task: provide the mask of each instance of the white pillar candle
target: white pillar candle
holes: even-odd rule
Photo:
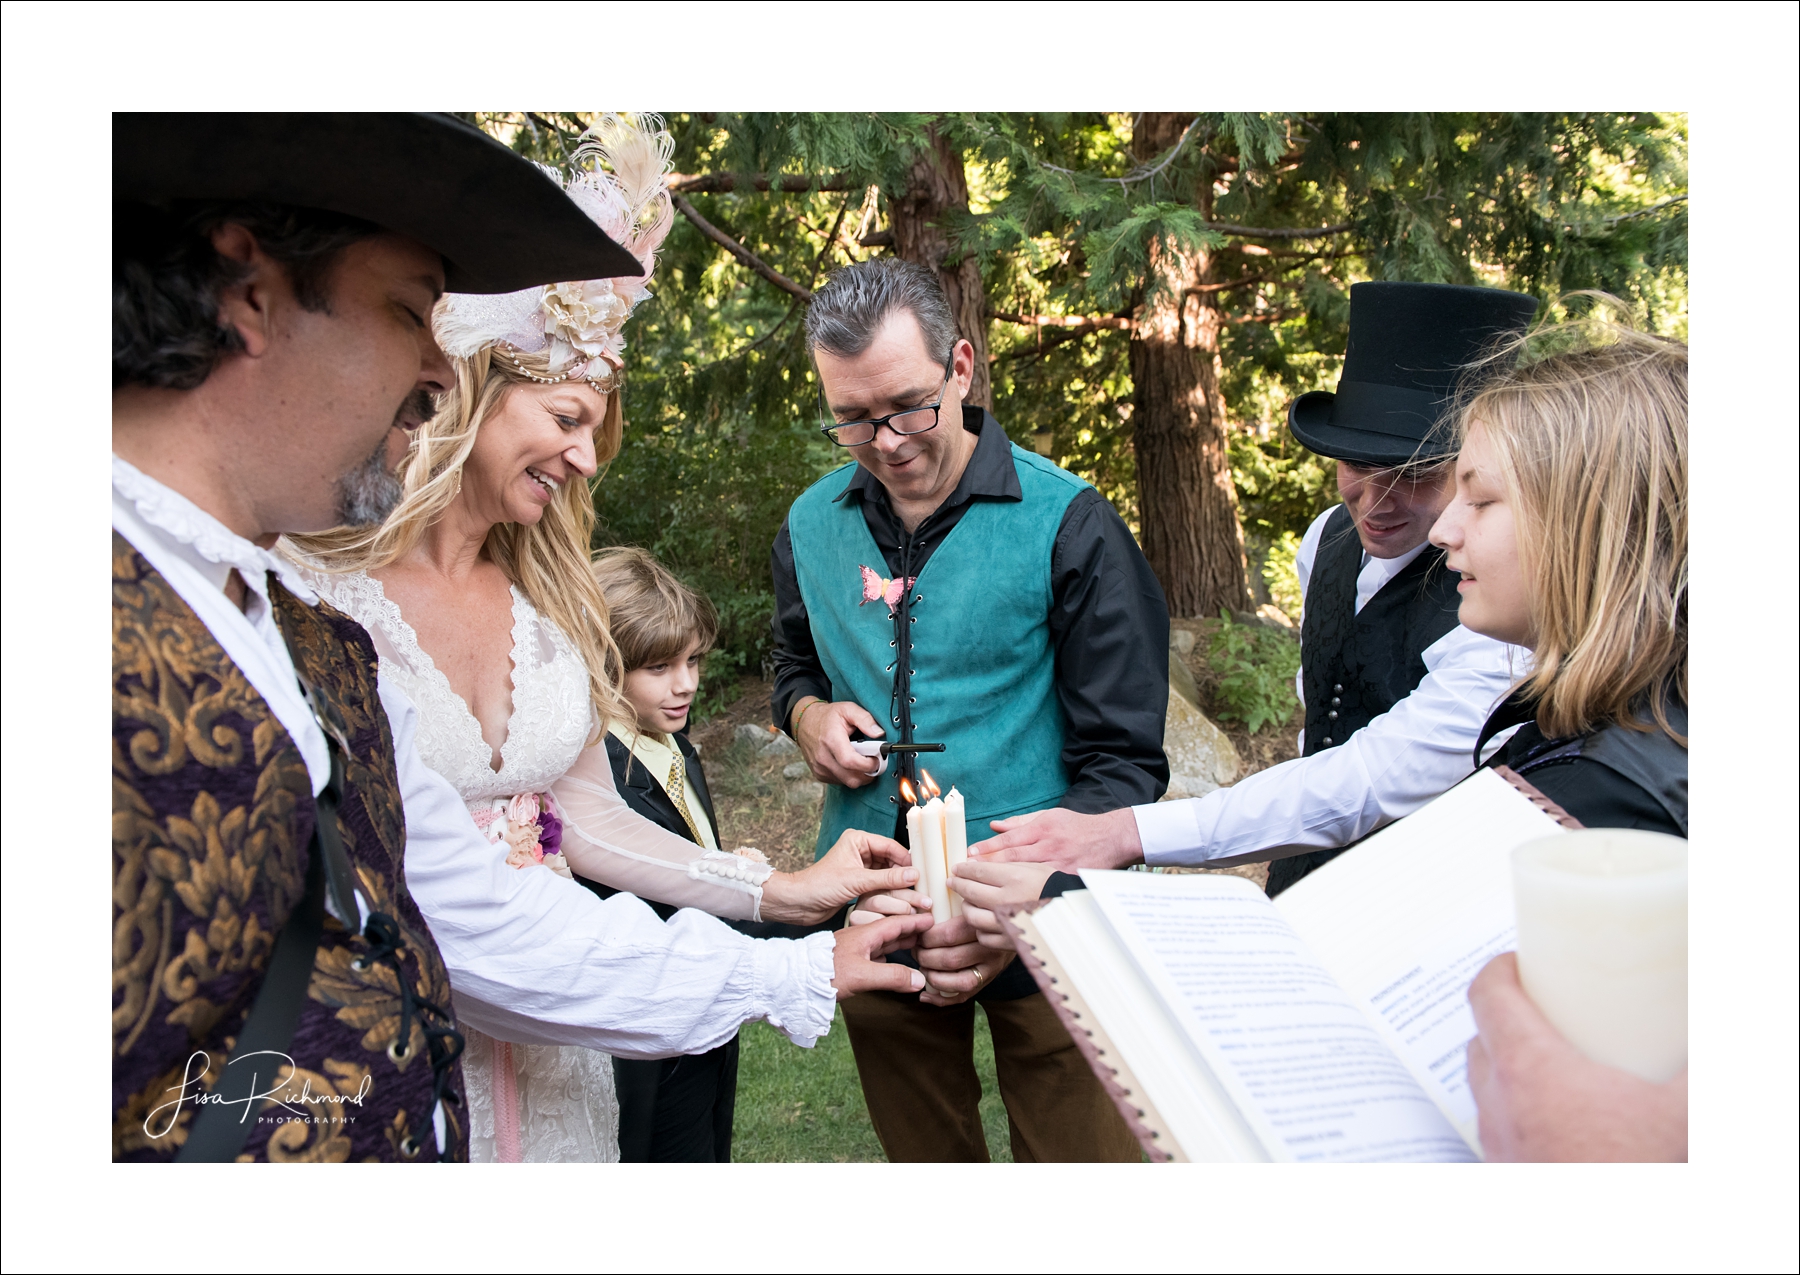
[[[941,798],[934,797],[922,808],[922,840],[924,851],[924,865],[925,887],[932,900],[934,923],[941,924],[950,918],[950,897],[947,882],[945,860],[944,804]]]
[[[1634,830],[1592,829],[1527,842],[1512,852],[1520,977],[1525,990],[1557,1029],[1588,1057],[1658,1083],[1669,1080],[1687,1064],[1687,842],[1668,835]]]
[[[944,802],[946,883],[953,878],[955,866],[967,858],[965,799],[953,785]],[[963,915],[963,900],[959,894],[947,888],[950,917]]]

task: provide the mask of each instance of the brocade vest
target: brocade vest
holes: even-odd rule
[[[1339,507],[1325,523],[1308,585],[1302,629],[1303,684],[1306,710],[1303,754],[1309,756],[1342,743],[1415,690],[1427,674],[1423,653],[1458,625],[1460,575],[1444,566],[1444,552],[1430,545],[1390,580],[1357,612],[1355,602],[1364,551],[1347,508]],[[1343,852],[1333,848],[1274,861],[1267,885],[1271,897]]]
[[[307,765],[280,720],[191,609],[129,542],[115,532],[113,543],[113,1159],[168,1163],[184,1144],[197,1112],[193,1098],[216,1084],[262,981],[275,938],[304,893],[316,807]],[[431,1159],[434,1080],[422,1020],[409,1011],[416,1000],[451,1005],[448,974],[404,878],[405,824],[390,727],[377,694],[377,655],[363,628],[328,606],[308,607],[271,579],[271,603],[301,672],[343,728],[349,746],[339,818],[345,851],[373,909],[394,918],[400,929],[399,965],[412,988],[404,1003],[392,965],[359,961],[365,943],[328,915],[287,1063],[270,1067],[239,1160],[340,1162]],[[467,1159],[460,1065],[450,1064],[445,1159]]]
[[[813,485],[793,504],[788,520],[797,580],[833,697],[862,704],[896,741],[900,716],[896,677],[899,659],[910,657],[909,707],[916,741],[945,743],[946,752],[921,758],[946,793],[953,784],[966,798],[967,837],[971,843],[992,836],[988,821],[1056,805],[1069,785],[1062,757],[1066,721],[1056,691],[1056,658],[1049,627],[1053,546],[1067,506],[1086,484],[1037,455],[1010,446],[1022,500],[976,499],[926,562],[901,613],[881,599],[865,602],[862,567],[884,575],[884,558],[855,499],[842,498],[852,467],[840,468]],[[828,785],[816,853],[822,854],[850,827],[890,836],[901,808],[896,764],[878,779],[858,789]]]

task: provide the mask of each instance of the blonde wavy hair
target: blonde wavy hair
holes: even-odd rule
[[[547,351],[534,354],[508,349],[500,356],[487,347],[466,358],[451,357],[456,385],[438,398],[436,414],[414,432],[401,472],[402,500],[385,521],[373,528],[340,528],[318,535],[290,537],[287,542],[308,565],[333,573],[380,569],[411,551],[460,493],[463,469],[482,426],[514,390],[550,376]],[[599,475],[588,483],[565,482],[534,526],[500,523],[490,530],[484,549],[537,610],[571,639],[586,665],[597,738],[614,719],[634,720],[619,688],[621,660],[611,635],[607,602],[589,567],[589,553],[595,522],[593,494]],[[597,385],[607,392],[606,410],[594,440],[600,471],[619,453],[624,425],[618,374]]]
[[[1637,331],[1622,304],[1602,294],[1586,319],[1539,329],[1498,349],[1490,365],[1503,368],[1474,392],[1457,417],[1458,442],[1478,425],[1497,455],[1508,500],[1512,504],[1535,641],[1533,671],[1514,688],[1536,700],[1539,727],[1551,738],[1567,738],[1614,723],[1636,731],[1652,729],[1639,715],[1647,708],[1657,727],[1685,746],[1664,712],[1665,688],[1687,699],[1688,511],[1687,346]]]

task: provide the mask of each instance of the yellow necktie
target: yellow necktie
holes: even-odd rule
[[[685,796],[685,775],[683,758],[678,747],[673,747],[671,766],[668,779],[668,792],[675,807],[691,830],[695,842],[704,846],[705,840],[690,809]]]

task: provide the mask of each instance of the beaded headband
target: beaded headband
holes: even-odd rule
[[[585,133],[572,158],[577,165],[592,159],[592,169],[576,172],[564,185],[554,169],[544,169],[581,209],[615,241],[631,252],[645,268],[642,276],[557,283],[499,295],[447,294],[434,310],[434,330],[441,348],[451,356],[467,358],[485,348],[493,348],[522,376],[544,384],[583,379],[604,392],[615,384],[625,345],[622,330],[632,310],[647,296],[656,253],[672,226],[673,210],[667,187],[674,141],[657,116],[630,117],[608,112]],[[548,352],[549,377],[528,372],[507,349],[521,353]]]

